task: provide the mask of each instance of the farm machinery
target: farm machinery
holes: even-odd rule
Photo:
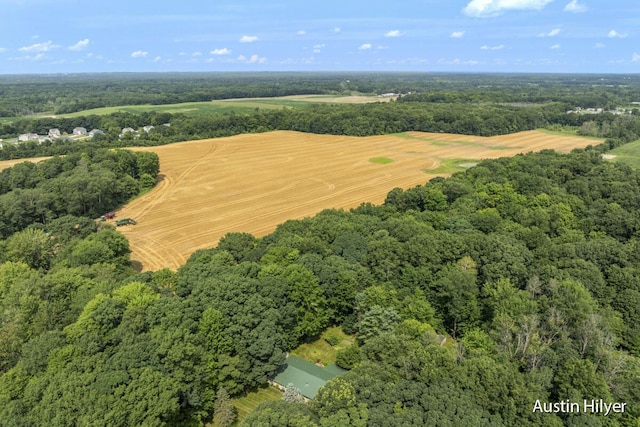
[[[106,221],[106,220],[115,218],[116,215],[115,212],[108,212],[100,217],[101,222],[102,221]]]
[[[130,225],[136,225],[137,223],[134,219],[130,218],[123,218],[116,220],[115,224],[119,227],[121,226]]]

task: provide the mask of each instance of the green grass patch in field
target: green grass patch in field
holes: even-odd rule
[[[370,162],[380,164],[387,164],[395,162],[393,161],[395,160],[385,157],[376,157],[368,159]]]
[[[146,104],[142,105],[128,105],[90,109],[72,113],[55,115],[51,113],[44,113],[32,116],[36,118],[46,117],[65,118],[93,115],[106,115],[118,112],[140,113],[145,112],[165,112],[173,114],[181,113],[190,116],[196,116],[214,114],[221,114],[234,112],[239,114],[250,113],[258,109],[300,108],[318,102],[317,100],[344,97],[340,95],[319,95],[317,96],[306,96],[298,98],[284,97],[218,100],[157,105]],[[6,118],[7,123],[17,118]]]
[[[325,365],[335,363],[337,351],[346,348],[354,343],[354,338],[344,333],[340,327],[331,327],[321,334],[320,338],[310,343],[304,343],[290,352],[293,354],[312,363],[320,362]],[[332,346],[328,341],[334,341],[336,344]]]
[[[216,101],[209,102],[192,102],[175,104],[157,105],[133,105],[110,107],[106,107],[80,111],[73,113],[56,115],[55,118],[69,118],[92,115],[106,115],[118,112],[138,113],[155,111],[154,112],[164,112],[174,114],[180,113],[191,116],[196,116],[212,114],[234,113],[249,113],[253,111],[257,108],[270,109],[276,109],[286,107],[285,103],[273,103],[253,101],[236,101],[232,102]]]
[[[275,387],[268,386],[257,390],[257,391],[247,393],[246,395],[241,397],[232,399],[232,402],[237,409],[238,413],[238,418],[235,426],[260,404],[266,402],[282,399],[283,393]]]
[[[425,137],[410,135],[406,133],[402,132],[403,133],[394,133],[393,136],[407,139],[418,140],[429,144],[435,146],[446,146],[457,145],[475,147],[479,147],[488,148],[492,150],[502,150],[511,149],[515,147],[502,146],[498,145],[490,146],[486,144],[474,141],[462,140],[464,139],[456,140],[448,140],[446,141],[431,137]],[[459,135],[462,139],[463,135]]]
[[[440,165],[433,169],[426,169],[422,171],[429,174],[453,173],[459,172],[474,166],[479,162],[479,160],[469,159],[459,159],[439,159]]]
[[[598,142],[604,142],[604,138],[590,136],[578,135],[578,127],[570,126],[553,126],[553,125],[547,128],[542,128],[536,129],[537,131],[548,134],[553,135],[565,136],[578,137],[587,139],[591,139]]]
[[[634,168],[640,168],[640,140],[638,140],[633,142],[625,144],[612,150],[605,153],[605,156],[616,156],[610,160],[627,164]]]

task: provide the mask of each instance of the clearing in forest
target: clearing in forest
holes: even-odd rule
[[[160,159],[160,180],[154,189],[123,207],[117,214],[119,218],[128,217],[135,218],[139,224],[119,228],[130,241],[133,261],[144,270],[156,270],[166,267],[176,270],[195,250],[215,246],[220,238],[228,232],[247,232],[257,236],[265,236],[286,220],[311,216],[327,208],[353,208],[364,202],[382,203],[389,191],[395,187],[408,188],[425,183],[435,176],[446,176],[481,159],[511,156],[518,153],[550,149],[567,152],[574,148],[595,144],[594,140],[530,131],[495,137],[481,137],[434,133],[413,132],[391,135],[359,137],[307,134],[288,130],[178,143],[155,147],[137,147],[132,150],[157,152]],[[391,161],[377,162],[370,159],[387,159]]]

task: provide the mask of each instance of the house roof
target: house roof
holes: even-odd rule
[[[325,383],[333,378],[347,372],[333,364],[323,368],[313,364],[296,356],[290,355],[273,381],[285,387],[292,384],[301,391],[302,395],[310,399],[314,397],[318,391]]]

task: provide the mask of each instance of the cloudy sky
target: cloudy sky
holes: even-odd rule
[[[146,0],[0,0],[0,74],[32,73],[145,71],[404,71],[640,73],[640,2],[633,0],[326,0],[319,1],[299,0],[215,0],[150,1]]]

